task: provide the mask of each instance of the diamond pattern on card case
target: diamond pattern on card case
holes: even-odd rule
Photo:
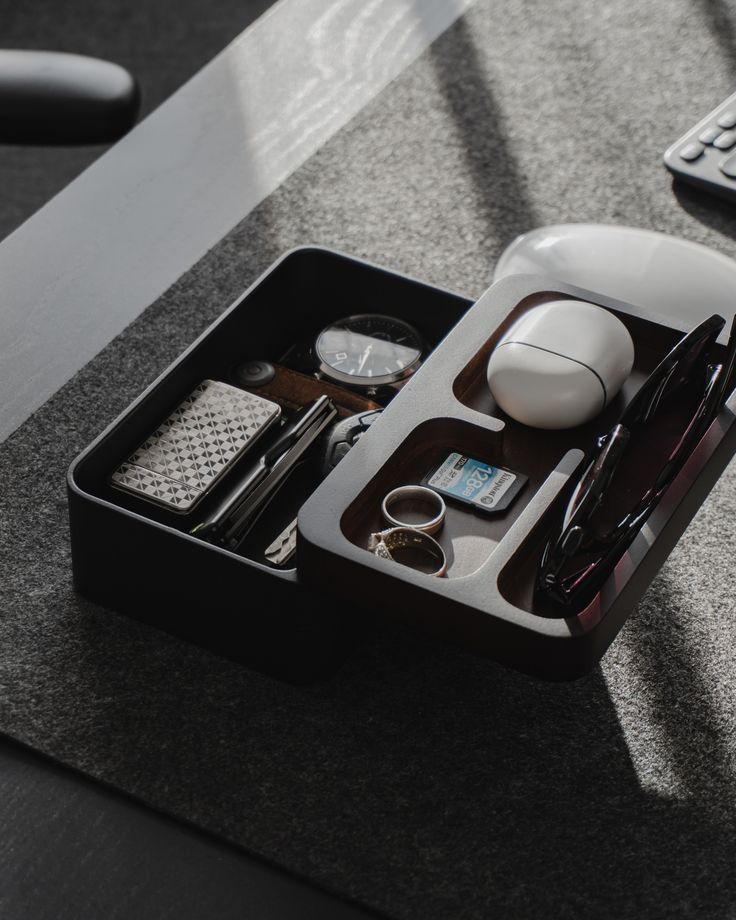
[[[187,512],[280,414],[280,408],[276,403],[221,382],[206,380],[195,389],[111,477],[112,484],[176,511]]]
[[[202,494],[199,490],[190,487],[185,484],[140,467],[125,463],[113,474],[113,483],[119,487],[135,492],[148,499],[182,511],[187,511]]]

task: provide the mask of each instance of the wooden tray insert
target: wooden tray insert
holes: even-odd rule
[[[568,496],[570,480],[597,438],[610,429],[641,384],[687,329],[666,324],[638,309],[572,286],[521,275],[495,284],[462,319],[355,449],[306,503],[299,514],[299,579],[358,601],[378,614],[402,620],[533,673],[560,678],[584,673],[601,657],[736,449],[733,402],[721,413],[637,540],[587,609],[570,614],[534,601],[533,589],[539,557],[553,520]],[[516,318],[536,305],[564,297],[596,303],[612,311],[629,329],[636,349],[635,366],[620,395],[592,423],[563,431],[544,431],[517,424],[497,407],[487,386],[485,368],[494,345]],[[385,527],[379,508],[384,494],[399,485],[417,483],[453,449],[525,474],[529,482],[506,513],[493,519],[449,502],[445,528],[437,535],[449,559],[448,577],[435,579],[367,551],[369,535]]]

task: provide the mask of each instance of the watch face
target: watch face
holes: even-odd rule
[[[409,325],[400,320],[382,315],[365,314],[349,317],[332,323],[321,332],[316,341],[316,350],[322,374],[340,382],[356,386],[374,387],[393,383],[412,373],[418,365],[422,352],[422,344],[419,334]]]

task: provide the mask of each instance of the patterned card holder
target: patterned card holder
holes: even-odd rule
[[[111,476],[112,485],[176,512],[188,513],[214,484],[280,415],[281,409],[277,403],[221,382],[206,380],[196,388],[159,427]]]

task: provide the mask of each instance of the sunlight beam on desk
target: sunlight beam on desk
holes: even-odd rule
[[[4,440],[53,394],[401,72],[473,2],[467,0],[280,0],[190,81],[0,245],[0,441]]]

